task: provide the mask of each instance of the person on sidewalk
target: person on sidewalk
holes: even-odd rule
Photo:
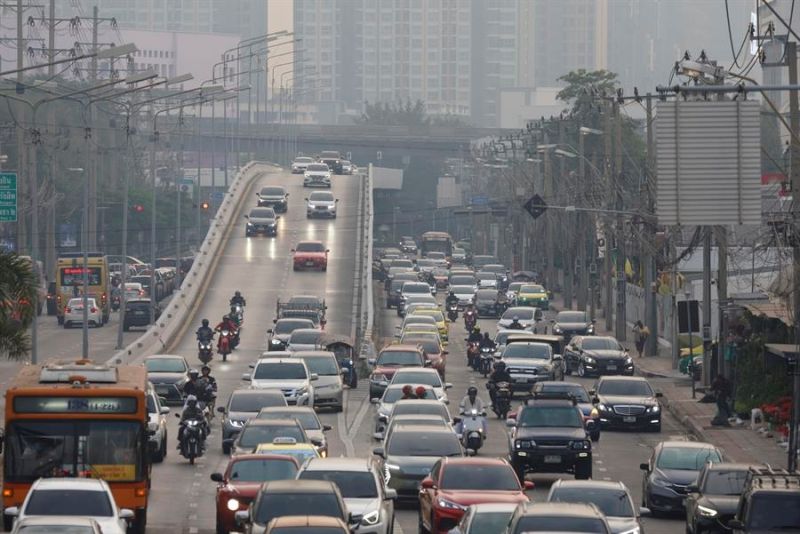
[[[715,396],[718,412],[711,423],[716,426],[730,426],[728,420],[733,416],[729,405],[731,393],[731,384],[722,374],[718,374],[711,385],[711,389]]]
[[[640,359],[643,355],[643,354],[650,332],[649,328],[643,324],[640,320],[637,320],[633,328],[634,339],[637,352]]]

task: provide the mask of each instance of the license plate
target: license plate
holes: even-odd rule
[[[553,464],[557,463],[561,463],[561,456],[555,455],[546,455],[544,458],[544,463]]]
[[[636,417],[632,416],[624,416],[623,418],[623,422],[628,423],[635,423],[636,421]]]
[[[142,310],[136,310],[132,313],[135,315],[140,316],[145,314],[146,312]]]
[[[305,264],[307,266],[313,266],[314,264],[314,262],[312,261],[306,261]]]
[[[607,368],[607,370],[611,371],[615,371],[617,370],[617,366],[615,365],[608,365]]]

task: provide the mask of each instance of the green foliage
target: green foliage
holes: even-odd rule
[[[430,116],[426,113],[424,100],[417,100],[412,103],[410,99],[404,102],[400,101],[395,103],[379,102],[372,104],[366,101],[364,114],[356,120],[357,124],[418,127],[425,127],[431,125],[460,127],[469,126],[459,117],[451,114],[439,116]]]
[[[0,251],[0,353],[7,358],[16,360],[24,357],[30,349],[30,341],[27,330],[31,323],[35,312],[33,304],[37,296],[36,277],[29,261],[22,259],[14,253]]]
[[[593,93],[612,95],[617,88],[617,74],[606,70],[587,71],[585,68],[570,72],[558,78],[558,81],[565,82],[565,87],[559,91],[556,98],[570,105],[570,114],[584,117],[592,113],[592,107],[596,108],[597,104],[593,98]]]
[[[768,366],[765,359],[765,339],[760,336],[754,336],[740,347],[735,362],[735,401],[734,408],[737,413],[749,413],[751,409],[757,408],[766,403],[773,403],[778,399],[788,394],[791,390],[785,367],[781,366]]]

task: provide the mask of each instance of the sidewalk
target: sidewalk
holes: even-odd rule
[[[750,429],[749,419],[742,426],[720,427],[712,426],[711,421],[716,414],[716,405],[696,402],[703,396],[703,392],[697,391],[696,399],[692,399],[690,377],[672,369],[672,357],[669,345],[659,342],[659,354],[654,356],[646,356],[639,359],[634,357],[639,374],[651,379],[651,384],[663,394],[662,405],[698,440],[712,443],[722,448],[730,460],[747,463],[767,463],[774,467],[785,468],[787,464],[787,455],[786,448],[779,446],[776,437],[766,437],[766,433]],[[604,329],[604,320],[597,320],[595,332],[599,335],[614,335]],[[552,309],[563,310],[563,298],[557,294],[551,304]]]

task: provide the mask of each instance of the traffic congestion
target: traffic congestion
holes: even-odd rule
[[[593,533],[706,532],[730,527],[742,532],[777,501],[763,501],[758,493],[781,477],[767,467],[728,462],[720,445],[695,441],[662,407],[658,385],[637,374],[636,356],[583,312],[556,308],[554,296],[534,272],[513,272],[490,255],[472,253],[470,243],[434,230],[400,238],[397,243],[375,243],[371,277],[375,298],[375,353],[367,358],[354,343],[353,282],[359,233],[354,225],[363,175],[344,172],[342,165],[302,157],[287,171],[265,167],[251,186],[257,200],[242,202],[213,275],[177,344],[118,368],[83,360],[63,360],[25,368],[14,381],[14,398],[6,402],[4,528],[16,532],[119,532],[376,533],[410,532],[447,533],[589,532]],[[300,167],[327,166],[331,192],[320,204],[305,179],[292,176]],[[93,257],[97,287],[115,287],[107,257]],[[125,306],[150,297],[149,288],[125,284]],[[69,314],[78,303],[65,302],[57,318],[67,328],[84,316]],[[96,328],[104,324],[101,290],[88,318]],[[84,271],[76,256],[63,267],[71,277]],[[58,524],[78,530],[52,530],[54,513]],[[796,492],[783,492],[788,505]]]

